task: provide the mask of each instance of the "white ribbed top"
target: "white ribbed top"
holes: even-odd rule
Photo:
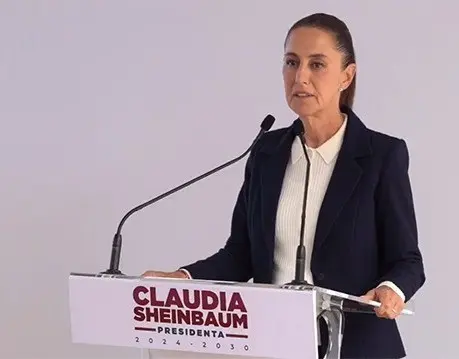
[[[292,144],[291,157],[287,166],[279,201],[276,222],[276,228],[274,258],[274,274],[273,283],[280,284],[290,282],[294,277],[296,252],[300,238],[301,218],[306,170],[306,161],[300,140],[296,138]],[[308,194],[306,208],[306,215],[304,240],[306,251],[305,279],[312,284],[313,280],[310,268],[311,256],[319,212],[335,165],[337,156],[341,147],[347,122],[346,116],[343,124],[333,137],[319,147],[314,149],[307,147],[307,152],[311,163]]]

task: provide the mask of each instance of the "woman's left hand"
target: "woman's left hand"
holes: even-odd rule
[[[378,317],[382,318],[391,319],[395,319],[401,312],[404,308],[404,302],[402,298],[393,290],[387,286],[383,285],[373,289],[366,293],[362,298],[379,302],[381,303],[380,307],[375,308],[375,312]]]

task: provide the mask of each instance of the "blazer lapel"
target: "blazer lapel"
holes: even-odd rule
[[[358,164],[353,159],[346,156],[342,156],[337,159],[334,171],[331,177],[329,185],[322,204],[317,223],[314,246],[318,248],[323,244],[331,229],[345,204],[352,194],[360,178],[362,170]]]
[[[263,236],[266,243],[270,258],[272,258],[274,249],[275,229],[278,203],[283,183],[286,168],[291,155],[291,148],[294,137],[290,126],[279,142],[271,144],[262,149],[263,162],[260,168],[261,198],[261,221],[263,230]]]
[[[323,245],[331,229],[343,208],[353,193],[362,175],[362,169],[357,161],[359,157],[365,156],[370,153],[370,147],[367,129],[352,111],[348,109],[346,111],[348,115],[348,122],[341,150],[338,156],[332,176],[319,213],[314,243],[314,250]]]

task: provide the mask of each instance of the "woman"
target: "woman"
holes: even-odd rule
[[[342,349],[342,358],[403,358],[405,352],[395,320],[407,302],[425,282],[422,258],[418,245],[416,222],[408,170],[408,151],[404,141],[366,128],[352,109],[356,83],[356,64],[352,38],[346,25],[334,16],[323,14],[313,14],[296,22],[286,36],[283,72],[286,100],[303,124],[310,166],[310,174],[305,231],[306,265],[305,277],[310,283],[379,301],[382,306],[376,310],[377,316],[362,314],[347,314]],[[267,133],[254,148],[247,163],[244,181],[234,209],[230,236],[225,246],[213,255],[170,273],[154,271],[145,271],[144,276],[157,276],[244,281],[282,284],[290,281],[294,278],[295,252],[298,243],[306,166],[306,159],[299,140],[291,126]]]

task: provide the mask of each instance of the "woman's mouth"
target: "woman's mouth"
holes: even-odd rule
[[[305,92],[296,92],[292,95],[294,95],[294,97],[302,98],[306,98],[313,97],[313,95],[309,93]]]

